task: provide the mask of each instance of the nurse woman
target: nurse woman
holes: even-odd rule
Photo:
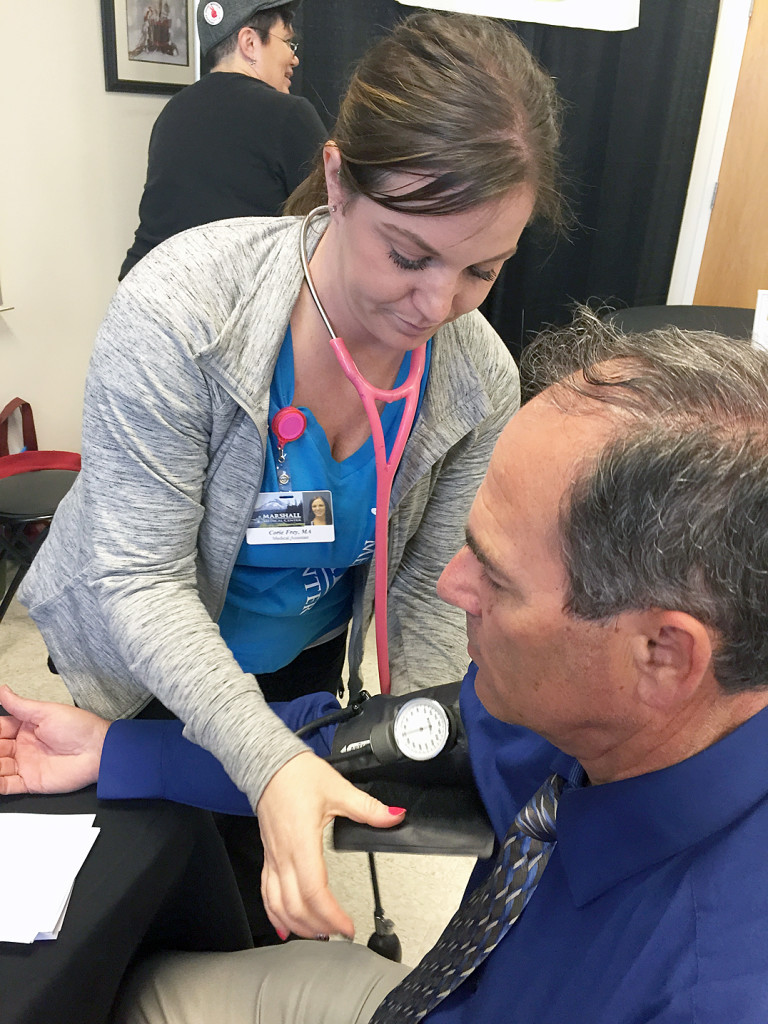
[[[516,365],[478,309],[532,216],[557,220],[560,208],[556,182],[558,105],[552,81],[502,23],[478,16],[414,14],[368,51],[352,78],[331,137],[282,218],[238,218],[191,229],[165,241],[139,263],[118,288],[97,337],[86,385],[80,476],[60,507],[21,594],[75,703],[108,718],[172,713],[184,722],[187,736],[213,753],[256,810],[266,853],[261,888],[268,916],[279,935],[352,934],[352,922],[328,891],[320,831],[337,814],[385,828],[403,817],[352,787],[290,732],[265,704],[316,690],[338,691],[348,636],[349,690],[358,691],[364,638],[372,616],[375,518],[388,517],[389,662],[394,693],[461,678],[467,662],[462,614],[439,603],[434,586],[442,568],[463,542],[462,526],[500,431],[519,404]],[[391,390],[406,380],[418,349],[426,356],[415,413],[387,507],[378,508],[371,427],[355,388],[345,376],[301,268],[302,219],[313,210],[305,235],[311,278],[333,329],[370,385]],[[379,405],[385,442],[391,448],[403,415],[403,401]],[[325,496],[328,515],[307,526],[300,499],[304,491]]]

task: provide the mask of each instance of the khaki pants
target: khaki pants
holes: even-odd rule
[[[151,958],[136,971],[125,988],[113,1024],[366,1024],[386,994],[408,974],[411,968],[387,960],[359,944],[344,942],[292,941],[283,946],[224,953],[164,953]]]

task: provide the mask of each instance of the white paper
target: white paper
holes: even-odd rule
[[[67,897],[66,901],[53,929],[49,931],[39,931],[35,937],[35,941],[48,940],[52,940],[57,938],[63,922],[65,914],[70,902],[72,891],[70,888],[70,892]]]
[[[0,918],[0,941],[29,943],[38,938],[55,938],[58,934],[70,897],[74,881],[100,830],[93,826],[95,814],[59,815],[5,813],[0,816],[0,875],[5,881],[2,911]]]
[[[401,4],[437,10],[489,16],[510,20],[609,31],[622,31],[638,27],[640,0],[398,0]]]

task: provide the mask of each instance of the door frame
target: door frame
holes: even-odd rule
[[[721,0],[711,62],[700,127],[667,299],[668,304],[692,304],[702,259],[711,213],[713,196],[721,165],[745,44],[753,0]]]

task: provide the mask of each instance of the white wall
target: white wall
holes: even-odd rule
[[[105,92],[99,0],[37,0],[30,15],[24,0],[0,0],[0,283],[4,305],[14,305],[14,310],[0,314],[0,407],[17,394],[33,403],[40,447],[79,450],[83,384],[94,336],[116,284],[117,273],[136,227],[138,203],[145,176],[147,148],[151,126],[168,97]]]

